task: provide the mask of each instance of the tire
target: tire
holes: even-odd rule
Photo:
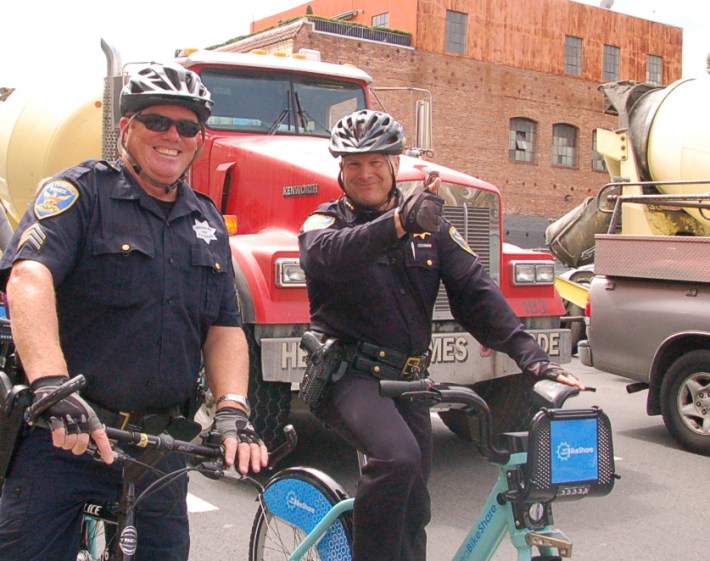
[[[583,322],[570,322],[567,326],[571,332],[571,350],[573,355],[577,355],[578,343],[579,341],[587,338],[586,331],[586,324]],[[593,270],[588,270],[584,269],[575,271],[570,275],[569,280],[589,289],[594,274]],[[564,303],[567,316],[582,316],[586,313],[584,309],[571,302],[565,300]]]
[[[245,325],[245,332],[249,349],[249,386],[248,397],[252,411],[251,421],[256,431],[261,437],[269,449],[273,449],[285,441],[283,429],[288,422],[291,406],[291,383],[270,382],[264,381],[261,363],[261,348],[255,337],[253,327]]]
[[[259,496],[259,507],[253,523],[249,546],[249,561],[286,561],[306,535],[329,510],[335,504],[348,497],[345,491],[331,478],[318,470],[307,468],[289,468],[278,473],[268,482],[263,493]],[[303,560],[316,561],[347,561],[352,559],[351,547],[352,543],[352,512],[348,511],[339,517],[319,542],[304,555]]]
[[[536,411],[532,403],[532,389],[536,380],[532,376],[522,373],[475,384],[473,388],[487,403],[493,414],[493,431],[495,436],[504,432],[527,431],[531,420]],[[439,416],[447,427],[457,436],[462,439],[468,441],[474,440],[478,433],[477,418],[468,416],[462,410],[440,411]]]
[[[666,373],[661,386],[661,411],[665,425],[675,440],[684,448],[692,452],[710,457],[710,350],[694,350],[683,355],[674,361]]]
[[[571,336],[571,351],[572,355],[577,355],[578,351],[578,345],[579,341],[587,338],[586,331],[586,324],[582,321],[575,321],[573,322],[569,322],[566,327],[570,328]],[[578,306],[568,301],[565,301],[566,316],[584,316],[584,310]]]

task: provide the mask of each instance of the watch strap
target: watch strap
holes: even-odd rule
[[[241,405],[249,416],[251,411],[248,401],[246,397],[240,394],[227,393],[219,397],[216,402],[217,406],[226,401],[232,401]]]

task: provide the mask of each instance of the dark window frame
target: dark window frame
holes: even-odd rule
[[[658,55],[648,54],[647,57],[647,61],[646,82],[655,86],[661,86],[663,83],[663,57]]]
[[[445,48],[446,52],[458,54],[466,54],[467,40],[466,40],[468,24],[467,23],[468,13],[451,10],[446,10]]]
[[[571,75],[581,76],[582,70],[583,39],[575,36],[565,36],[565,73]]]
[[[389,28],[389,12],[384,12],[371,17],[371,27],[382,27]]]
[[[534,120],[523,117],[515,117],[510,119],[509,124],[509,160],[522,163],[536,163],[537,124]]]
[[[552,160],[552,165],[567,168],[578,168],[577,148],[578,142],[578,128],[568,123],[555,123],[553,127]]]
[[[603,47],[603,71],[602,73],[603,81],[608,82],[614,82],[620,80],[620,71],[621,51],[620,47],[605,44]]]

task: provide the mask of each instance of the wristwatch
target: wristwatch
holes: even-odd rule
[[[217,407],[221,403],[225,401],[233,401],[243,406],[247,415],[250,416],[251,410],[248,402],[245,396],[238,394],[227,393],[219,397],[216,402]]]

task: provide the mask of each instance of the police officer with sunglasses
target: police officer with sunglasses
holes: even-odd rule
[[[156,433],[173,430],[195,391],[202,358],[209,386],[218,403],[214,426],[222,435],[226,463],[245,473],[265,467],[268,452],[250,424],[247,399],[248,355],[234,282],[227,232],[221,215],[210,199],[190,189],[184,176],[205,142],[204,125],[213,107],[210,95],[197,74],[177,65],[152,64],[133,74],[120,94],[120,159],[114,163],[90,159],[45,181],[12,238],[0,264],[0,288],[7,292],[13,335],[28,380],[36,400],[81,372],[89,382],[85,390],[54,405],[44,415],[52,431],[34,427],[23,436],[6,477],[0,503],[0,559],[18,561],[76,561],[83,502],[87,500],[114,502],[121,492],[121,468],[114,464],[104,425]],[[187,479],[183,478],[139,503],[137,560],[185,561],[188,557],[189,535],[186,505]],[[141,458],[165,473],[185,466],[183,457]],[[104,463],[83,454],[91,438],[96,444]],[[153,480],[150,473],[139,480],[138,494]]]

